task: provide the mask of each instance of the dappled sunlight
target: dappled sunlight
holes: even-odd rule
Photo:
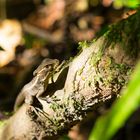
[[[140,14],[138,6],[138,0],[60,0],[0,0],[0,140],[6,140],[13,139],[26,140],[37,139],[41,140],[46,139],[56,139],[60,136],[60,140],[109,140],[113,135],[115,139],[120,140],[124,139],[135,140],[135,138],[140,138],[140,126],[138,129],[136,124],[140,124],[139,114],[133,118],[137,121],[128,122],[131,116],[139,104],[140,98],[139,94],[140,90],[139,86],[140,70],[132,86],[127,86],[129,77],[133,70],[139,56],[140,46],[140,22],[139,18]],[[16,97],[21,97],[21,103],[19,100],[19,107],[14,112],[14,105],[18,98]],[[119,91],[126,88],[124,96]],[[48,60],[44,63],[40,63],[43,59]],[[118,98],[120,98],[114,105],[113,102]],[[96,120],[101,116],[100,121]],[[4,120],[7,124],[3,125]],[[126,93],[128,90],[129,94]]]
[[[22,31],[21,26],[19,22],[15,20],[5,20],[0,23],[0,45],[3,50],[0,51],[0,67],[4,66],[5,65],[10,62],[10,61],[14,59],[15,55],[15,50],[16,46],[20,44],[22,36]]]

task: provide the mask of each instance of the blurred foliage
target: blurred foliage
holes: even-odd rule
[[[47,41],[41,38],[39,38],[31,34],[25,34],[24,37],[24,43],[26,47],[26,48],[30,49],[28,48],[37,47],[41,47],[45,46],[46,42]]]
[[[140,0],[102,0],[102,4],[105,6],[110,6],[112,4],[115,9],[119,9],[123,7],[134,8],[135,8],[139,7],[140,1]],[[89,0],[89,3],[94,6],[97,6],[100,2],[100,0]]]
[[[124,6],[128,7],[133,8],[139,7],[140,1],[140,0],[124,0],[126,1],[122,0],[114,0],[113,4],[115,8],[122,8]]]
[[[70,138],[66,135],[65,135],[61,137],[60,136],[59,140],[70,140]]]
[[[89,138],[89,140],[102,140],[102,139],[106,140],[110,140],[115,133],[123,126],[126,121],[135,110],[139,107],[140,103],[140,67],[140,63],[139,63],[136,68],[132,76],[132,78],[128,86],[122,93],[123,94],[122,98],[118,99],[114,105],[112,107],[109,113],[104,116],[100,117],[97,121],[94,128],[93,129]]]

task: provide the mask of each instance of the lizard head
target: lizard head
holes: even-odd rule
[[[38,74],[44,72],[42,71],[46,72],[49,71],[53,71],[53,69],[55,69],[59,64],[59,60],[55,59],[51,59],[48,58],[44,59],[38,67],[33,73],[34,77],[35,76]]]

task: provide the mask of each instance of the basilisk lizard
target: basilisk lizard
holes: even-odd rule
[[[58,72],[58,76],[66,66],[64,60],[59,66],[59,60],[55,59],[51,59],[45,58],[47,59],[44,59],[37,69],[33,72],[34,77],[33,78],[30,82],[23,87],[17,98],[15,103],[14,110],[16,111],[19,106],[21,106],[25,99],[25,103],[31,105],[33,104],[34,98],[38,98],[44,93],[47,88],[48,84],[49,84],[53,82],[53,75]]]

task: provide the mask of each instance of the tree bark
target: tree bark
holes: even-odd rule
[[[120,90],[126,87],[130,75],[139,57],[140,41],[139,42],[140,34],[140,14],[138,11],[136,14],[113,25],[109,27],[108,31],[106,32],[97,39],[93,41],[88,43],[84,42],[79,44],[83,47],[82,48],[81,52],[70,62],[68,71],[65,76],[64,83],[60,88],[57,84],[62,82],[63,72],[54,84],[48,86],[54,86],[56,89],[50,94],[50,90],[46,90],[46,101],[39,99],[43,107],[43,108],[35,107],[24,104],[5,124],[0,130],[0,140],[11,140],[9,139],[18,140],[28,140],[37,139],[41,140],[46,139],[55,139],[62,134],[67,132],[71,127],[80,121],[86,116],[88,112],[100,105],[115,97],[120,96]]]

